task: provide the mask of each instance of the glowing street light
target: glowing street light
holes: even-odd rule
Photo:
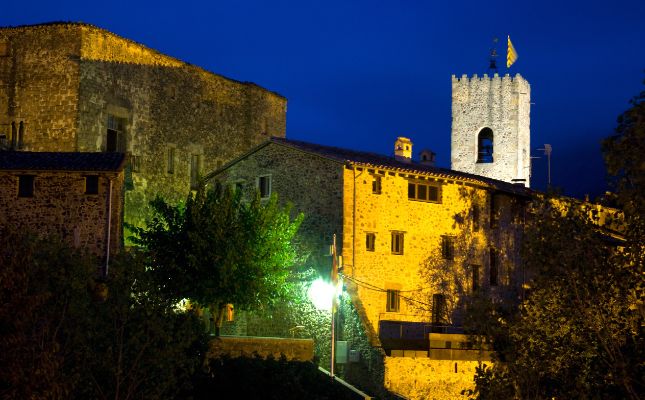
[[[325,281],[321,278],[317,278],[311,285],[308,290],[308,296],[311,301],[317,309],[324,311],[331,311],[332,307],[333,299],[336,294],[336,287],[330,283]]]

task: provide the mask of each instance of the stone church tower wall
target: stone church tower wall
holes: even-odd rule
[[[492,78],[484,74],[482,78],[475,75],[471,78],[464,75],[460,78],[452,75],[452,125],[451,148],[451,169],[471,173],[513,183],[520,183],[530,187],[530,84],[518,74],[513,77],[506,75],[500,78],[496,73]],[[485,145],[487,141],[486,132],[490,133],[491,154],[486,153]]]

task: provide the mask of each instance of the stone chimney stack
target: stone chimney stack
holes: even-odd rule
[[[435,165],[436,154],[430,150],[428,149],[423,149],[419,154],[419,156],[420,164],[434,167]]]
[[[409,138],[403,137],[398,137],[395,143],[395,151],[394,149],[395,159],[398,161],[409,163],[411,163],[412,147],[413,144]]]

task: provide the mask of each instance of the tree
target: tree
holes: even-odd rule
[[[616,134],[605,141],[603,147],[609,171],[614,177],[617,191],[614,204],[619,206],[623,212],[618,221],[603,218],[603,212],[592,205],[559,198],[536,200],[533,209],[533,219],[525,233],[522,256],[527,270],[533,273],[531,294],[515,312],[503,318],[490,318],[497,323],[502,339],[495,347],[498,361],[493,368],[481,368],[476,376],[477,398],[482,399],[508,397],[509,392],[522,399],[567,398],[640,399],[645,393],[644,286],[645,233],[643,229],[645,196],[645,162],[643,157],[645,146],[645,92],[632,101],[633,107],[620,117]],[[616,226],[620,221],[622,240],[617,240],[609,228]]]
[[[302,214],[292,220],[289,207],[279,207],[276,195],[264,203],[257,195],[251,202],[244,201],[239,192],[217,185],[213,190],[202,190],[188,196],[185,206],[173,206],[158,198],[152,203],[154,216],[147,228],[134,228],[135,236],[133,241],[150,251],[149,265],[166,296],[172,303],[186,298],[202,307],[208,307],[212,315],[216,315],[216,335],[219,331],[226,304],[233,303],[237,309],[246,310],[262,307],[286,296],[289,290],[288,277],[296,256],[292,241],[302,219]]]

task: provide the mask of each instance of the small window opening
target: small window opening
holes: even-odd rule
[[[34,191],[34,187],[35,175],[20,175],[19,178],[18,197],[33,197]]]
[[[374,176],[374,178],[372,182],[372,193],[375,194],[381,194],[382,192],[382,178],[379,176]]]
[[[442,255],[443,259],[452,261],[453,259],[454,261],[454,237],[445,235],[443,236],[442,237]]]
[[[175,168],[175,149],[174,147],[170,147],[169,149],[168,147],[167,158],[167,173],[170,174],[174,174]]]
[[[200,155],[191,155],[190,179],[191,189],[198,189],[199,185],[200,173],[200,165],[201,159]]]
[[[392,232],[391,243],[391,250],[392,254],[398,255],[402,255],[404,252],[404,233],[402,232]]]
[[[483,128],[478,135],[478,156],[477,163],[493,163],[493,131],[489,128]]]
[[[12,149],[16,149],[17,147],[17,139],[18,137],[17,130],[15,122],[12,122],[11,125],[11,147]]]
[[[478,265],[471,265],[471,286],[472,292],[476,292],[479,288],[479,274],[480,266]]]
[[[107,124],[106,147],[106,152],[125,152],[126,146],[125,140],[124,125],[125,125],[124,120],[113,115],[109,114]]]
[[[25,129],[24,122],[22,121],[19,122],[18,135],[18,148],[21,149],[24,147],[24,133]]]
[[[498,286],[498,271],[499,273],[498,256],[497,252],[494,248],[490,248],[489,252],[490,270],[489,278],[491,286]]]
[[[270,197],[271,193],[271,178],[270,174],[265,176],[260,176],[258,179],[258,188],[260,195],[261,199],[265,199]]]
[[[400,310],[400,291],[398,290],[387,290],[387,298],[386,311],[389,312],[399,312]]]
[[[366,236],[366,250],[371,252],[375,251],[375,233],[367,233]]]
[[[446,300],[444,295],[439,293],[433,294],[432,315],[432,321],[434,325],[447,325],[447,313]]]
[[[99,184],[99,179],[98,175],[89,175],[85,177],[85,194],[92,194],[90,195],[98,194]]]

